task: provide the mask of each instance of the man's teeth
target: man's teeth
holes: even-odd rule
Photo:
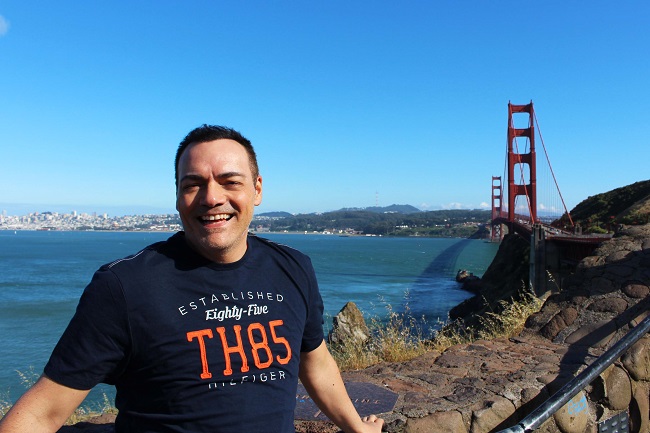
[[[212,221],[227,220],[231,218],[231,215],[227,214],[220,214],[218,215],[210,215],[204,216],[203,215],[202,220],[207,221]]]

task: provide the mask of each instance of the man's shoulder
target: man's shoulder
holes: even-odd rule
[[[265,254],[269,254],[278,257],[284,257],[289,260],[297,262],[303,265],[311,266],[311,259],[304,253],[290,246],[273,241],[267,238],[259,237],[253,234],[249,234],[249,242],[254,242],[255,244],[254,249]]]
[[[180,238],[181,234],[177,233],[167,239],[151,244],[147,246],[135,253],[115,260],[102,266],[102,269],[110,269],[114,270],[120,268],[133,266],[138,267],[146,263],[153,261],[165,261],[172,258],[176,253],[184,244]]]
[[[293,247],[268,239],[269,238],[260,237],[254,234],[249,234],[248,238],[250,242],[255,242],[263,248],[267,248],[273,250],[298,257],[303,257],[308,259],[308,256],[304,253],[298,250]]]

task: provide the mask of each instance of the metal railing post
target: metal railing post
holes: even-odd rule
[[[650,314],[638,325],[629,332],[602,355],[577,376],[565,385],[552,396],[515,426],[500,431],[497,433],[527,433],[532,432],[576,395],[579,391],[583,389],[610,365],[614,363],[624,352],[650,330]]]

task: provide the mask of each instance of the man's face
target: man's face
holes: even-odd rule
[[[262,199],[262,180],[259,175],[254,179],[251,171],[248,154],[243,146],[234,140],[220,139],[212,141],[190,144],[181,155],[178,165],[178,185],[176,206],[184,227],[186,238],[192,248],[208,259],[222,263],[229,263],[239,260],[246,251],[248,229],[253,216],[254,207],[260,204]]]

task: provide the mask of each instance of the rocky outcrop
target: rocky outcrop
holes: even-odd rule
[[[346,346],[350,345],[354,347],[362,347],[370,338],[370,331],[365,322],[363,315],[354,302],[348,302],[333,319],[332,327],[328,339],[330,344],[337,345],[340,350],[344,350]]]
[[[463,288],[477,294],[464,301],[450,310],[449,314],[450,320],[455,321],[459,320],[469,326],[474,326],[478,324],[478,318],[488,312],[499,312],[502,300],[507,302],[513,299],[518,299],[521,294],[521,290],[527,286],[528,281],[530,246],[529,242],[516,235],[507,235],[500,244],[499,249],[494,259],[480,280],[474,281],[471,288]]]
[[[526,328],[556,342],[583,346],[606,347],[626,333],[642,314],[649,310],[650,296],[650,225],[626,227],[619,231],[612,240],[601,245],[592,256],[587,257],[580,262],[574,274],[561,281],[556,293],[550,295],[540,312],[531,317]]]

